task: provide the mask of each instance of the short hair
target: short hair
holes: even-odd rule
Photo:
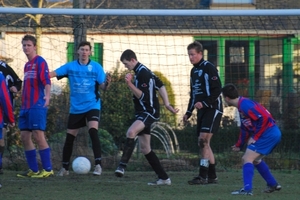
[[[124,51],[121,56],[120,59],[121,63],[125,58],[125,60],[130,61],[132,59],[138,60],[137,59],[135,52],[130,49],[128,49]]]
[[[239,97],[238,91],[236,86],[234,84],[230,83],[226,84],[221,90],[221,91],[224,97],[227,97],[231,99],[235,99]]]
[[[91,43],[87,41],[81,41],[78,46],[77,50],[81,47],[85,46],[89,46],[90,50],[92,49]]]
[[[195,42],[190,43],[187,48],[187,50],[195,49],[197,53],[202,52],[203,52],[203,48],[202,44],[198,41],[193,41]]]
[[[36,46],[37,42],[36,36],[35,38],[33,35],[26,34],[22,39],[22,43],[24,41],[32,41],[33,45]]]

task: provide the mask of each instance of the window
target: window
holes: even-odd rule
[[[255,0],[210,0],[211,2],[210,9],[255,9]]]

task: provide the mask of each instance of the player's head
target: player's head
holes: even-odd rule
[[[135,52],[129,49],[125,50],[122,54],[120,58],[120,60],[125,66],[127,68],[130,70],[134,69],[134,68],[136,65],[138,61],[137,62],[137,58]]]
[[[234,84],[230,83],[226,84],[221,90],[222,94],[224,98],[228,97],[230,99],[235,99],[239,97],[238,91],[236,86]]]
[[[25,54],[25,55],[31,57],[29,56],[34,56],[36,53],[36,47],[37,41],[35,37],[31,35],[27,35],[29,34],[25,35],[22,39],[22,47]]]
[[[89,59],[90,54],[91,56],[91,47],[92,49],[90,42],[85,41],[81,41],[83,42],[80,42],[78,46],[77,51],[79,58],[79,60],[84,61],[90,60]]]
[[[203,56],[203,47],[201,43],[197,41],[193,41],[195,42],[190,43],[187,48],[189,57],[191,64],[198,64],[202,58]]]

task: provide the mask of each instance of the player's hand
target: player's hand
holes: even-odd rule
[[[203,108],[203,106],[202,102],[199,102],[195,103],[194,107],[197,109],[199,109]]]
[[[108,71],[106,74],[106,83],[108,86],[111,82],[112,78],[111,79],[111,75]]]
[[[133,77],[131,73],[127,73],[125,76],[125,80],[126,84],[132,83],[132,81]]]
[[[15,123],[9,123],[8,126],[11,127],[15,127]]]
[[[14,86],[13,86],[9,88],[10,92],[17,93],[18,91],[16,87]]]
[[[182,120],[183,120],[184,125],[186,125],[188,122],[188,117],[189,119],[188,115],[184,115]]]
[[[164,106],[168,109],[168,110],[174,114],[178,113],[179,111],[179,109],[178,108],[174,108],[173,106],[169,104],[169,105]]]
[[[253,144],[257,141],[255,140],[254,139],[250,137],[247,143],[247,145]]]
[[[50,97],[46,95],[45,97],[44,95],[44,98],[45,102],[44,107],[48,107],[50,103]]]
[[[235,146],[234,144],[233,146],[231,146],[232,151],[238,152],[239,150],[240,152],[240,148]]]

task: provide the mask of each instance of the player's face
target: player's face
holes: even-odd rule
[[[190,49],[189,51],[188,49],[188,54],[190,62],[192,63],[190,64],[195,64],[199,63],[202,58],[202,52],[198,52],[194,49]]]
[[[136,64],[135,60],[133,59],[132,59],[129,61],[125,59],[123,60],[122,61],[122,62],[126,68],[130,70],[134,69],[134,68]]]
[[[89,60],[89,56],[91,55],[91,50],[89,46],[87,45],[83,46],[81,46],[78,50],[77,52],[79,56],[79,60],[80,60],[84,61]]]
[[[23,51],[25,54],[25,55],[30,57],[31,56],[35,54],[36,50],[36,46],[34,46],[33,42],[29,40],[24,40],[23,42],[22,40],[22,45]]]

